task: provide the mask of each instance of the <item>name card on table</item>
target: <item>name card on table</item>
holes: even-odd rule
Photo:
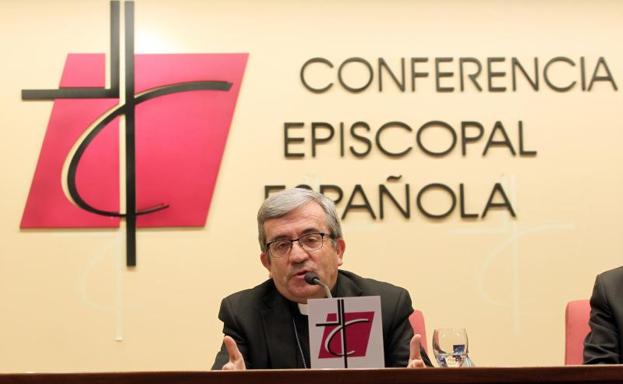
[[[384,359],[381,306],[379,296],[369,296],[365,297],[351,297],[324,299],[308,299],[308,311],[310,356],[312,368],[381,368],[385,366]]]

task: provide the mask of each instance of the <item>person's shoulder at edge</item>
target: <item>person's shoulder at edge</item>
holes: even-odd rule
[[[583,364],[616,364],[620,362],[621,352],[618,348],[619,342],[618,328],[616,316],[617,308],[611,306],[618,301],[619,292],[623,291],[623,265],[600,273],[596,277],[592,295],[590,299],[591,310],[589,324],[591,328],[584,341]]]
[[[623,266],[621,266],[616,268],[608,270],[603,272],[598,275],[598,278],[604,281],[615,281],[619,282],[623,285]]]

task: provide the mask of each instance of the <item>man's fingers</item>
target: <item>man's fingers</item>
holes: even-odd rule
[[[246,370],[246,365],[243,356],[238,348],[236,343],[232,337],[225,335],[223,341],[225,346],[227,350],[228,356],[229,361],[223,365],[222,370]]]
[[[235,362],[242,358],[242,356],[235,342],[232,337],[226,335],[225,337],[224,335],[224,343],[227,350],[230,362]]]
[[[410,342],[410,355],[409,360],[421,360],[420,344],[421,336],[420,334],[415,334],[412,338]]]
[[[422,360],[416,359],[414,360],[410,360],[408,365],[407,368],[424,368],[425,366],[424,362]]]
[[[408,363],[407,368],[421,368],[426,367],[421,357],[421,351],[420,347],[421,335],[416,333],[412,338],[410,342],[410,354]]]

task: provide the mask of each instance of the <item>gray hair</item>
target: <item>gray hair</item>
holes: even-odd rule
[[[257,215],[258,231],[260,247],[263,252],[266,252],[266,236],[263,225],[267,220],[282,217],[294,210],[303,206],[311,202],[317,203],[324,211],[326,215],[326,224],[329,230],[332,239],[337,239],[342,238],[342,232],[340,222],[333,201],[319,193],[308,189],[300,188],[293,188],[280,191],[269,196],[264,202],[260,208]]]

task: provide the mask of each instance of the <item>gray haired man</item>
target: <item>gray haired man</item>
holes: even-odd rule
[[[284,190],[274,194],[264,201],[257,215],[261,263],[269,272],[270,278],[258,286],[232,294],[222,301],[218,317],[224,322],[224,337],[223,344],[211,369],[235,370],[281,368],[308,368],[310,364],[306,311],[307,300],[311,298],[323,298],[325,294],[321,286],[308,284],[304,277],[306,273],[313,272],[328,286],[336,297],[365,296],[379,295],[381,299],[385,359],[386,367],[423,367],[419,335],[414,335],[408,319],[413,310],[408,292],[402,288],[386,283],[361,277],[353,273],[339,269],[342,264],[346,246],[334,203],[323,195],[310,190],[297,188]]]

